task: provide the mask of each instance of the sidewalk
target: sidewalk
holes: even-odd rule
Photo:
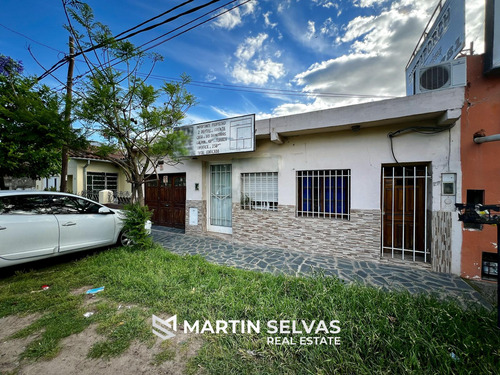
[[[458,276],[402,266],[391,265],[374,262],[353,260],[345,258],[316,255],[282,249],[253,246],[233,243],[213,238],[189,235],[173,228],[153,227],[152,233],[153,239],[171,252],[182,255],[187,254],[203,256],[208,262],[244,269],[263,272],[282,273],[293,275],[309,275],[315,271],[322,271],[327,275],[334,275],[347,282],[360,282],[366,285],[378,287],[387,290],[407,290],[412,293],[430,293],[442,298],[450,297],[463,302],[471,301],[480,303],[487,307],[491,308],[490,304],[483,299],[481,295]]]

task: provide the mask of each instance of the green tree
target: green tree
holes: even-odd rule
[[[71,131],[63,119],[61,110],[62,98],[46,86],[38,85],[35,79],[20,75],[20,64],[11,59],[0,55],[0,61],[9,61],[0,72],[0,189],[5,189],[4,177],[28,177],[34,179],[51,176],[60,173],[60,158],[62,145],[66,143],[73,143],[80,139],[75,131]]]
[[[132,201],[144,205],[143,187],[148,173],[155,171],[159,161],[176,162],[186,153],[184,146],[186,136],[181,132],[175,131],[175,128],[185,116],[186,111],[195,103],[195,98],[184,88],[190,79],[183,75],[178,82],[166,82],[159,89],[145,83],[156,62],[161,59],[158,55],[145,54],[126,40],[115,40],[107,26],[95,21],[92,9],[86,4],[76,2],[67,7],[69,24],[67,28],[76,40],[76,53],[83,56],[90,70],[88,77],[78,89],[80,99],[75,111],[76,117],[89,129],[100,135],[101,145],[90,151],[122,168],[132,187]],[[149,73],[143,79],[140,70],[147,62],[151,65]]]

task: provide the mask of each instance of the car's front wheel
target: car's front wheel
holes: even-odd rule
[[[118,240],[118,244],[121,246],[131,246],[133,243],[133,241],[128,237],[126,232],[124,231],[122,231],[119,236]]]

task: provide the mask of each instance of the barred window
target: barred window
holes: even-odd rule
[[[313,217],[336,218],[350,220],[350,170],[345,169],[343,170],[326,170],[304,171],[297,171],[296,175],[297,181],[297,216],[308,217]]]
[[[263,173],[245,173],[241,174],[241,208],[249,210],[269,210],[276,211],[278,206],[278,172],[265,172]]]
[[[110,190],[116,193],[117,191],[118,173],[105,173],[91,172],[87,172],[87,191],[93,191]]]

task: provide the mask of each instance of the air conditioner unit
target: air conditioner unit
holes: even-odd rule
[[[454,87],[466,86],[466,58],[461,58],[436,65],[422,67],[416,71],[415,89],[415,93],[422,93],[426,92],[446,89]]]

